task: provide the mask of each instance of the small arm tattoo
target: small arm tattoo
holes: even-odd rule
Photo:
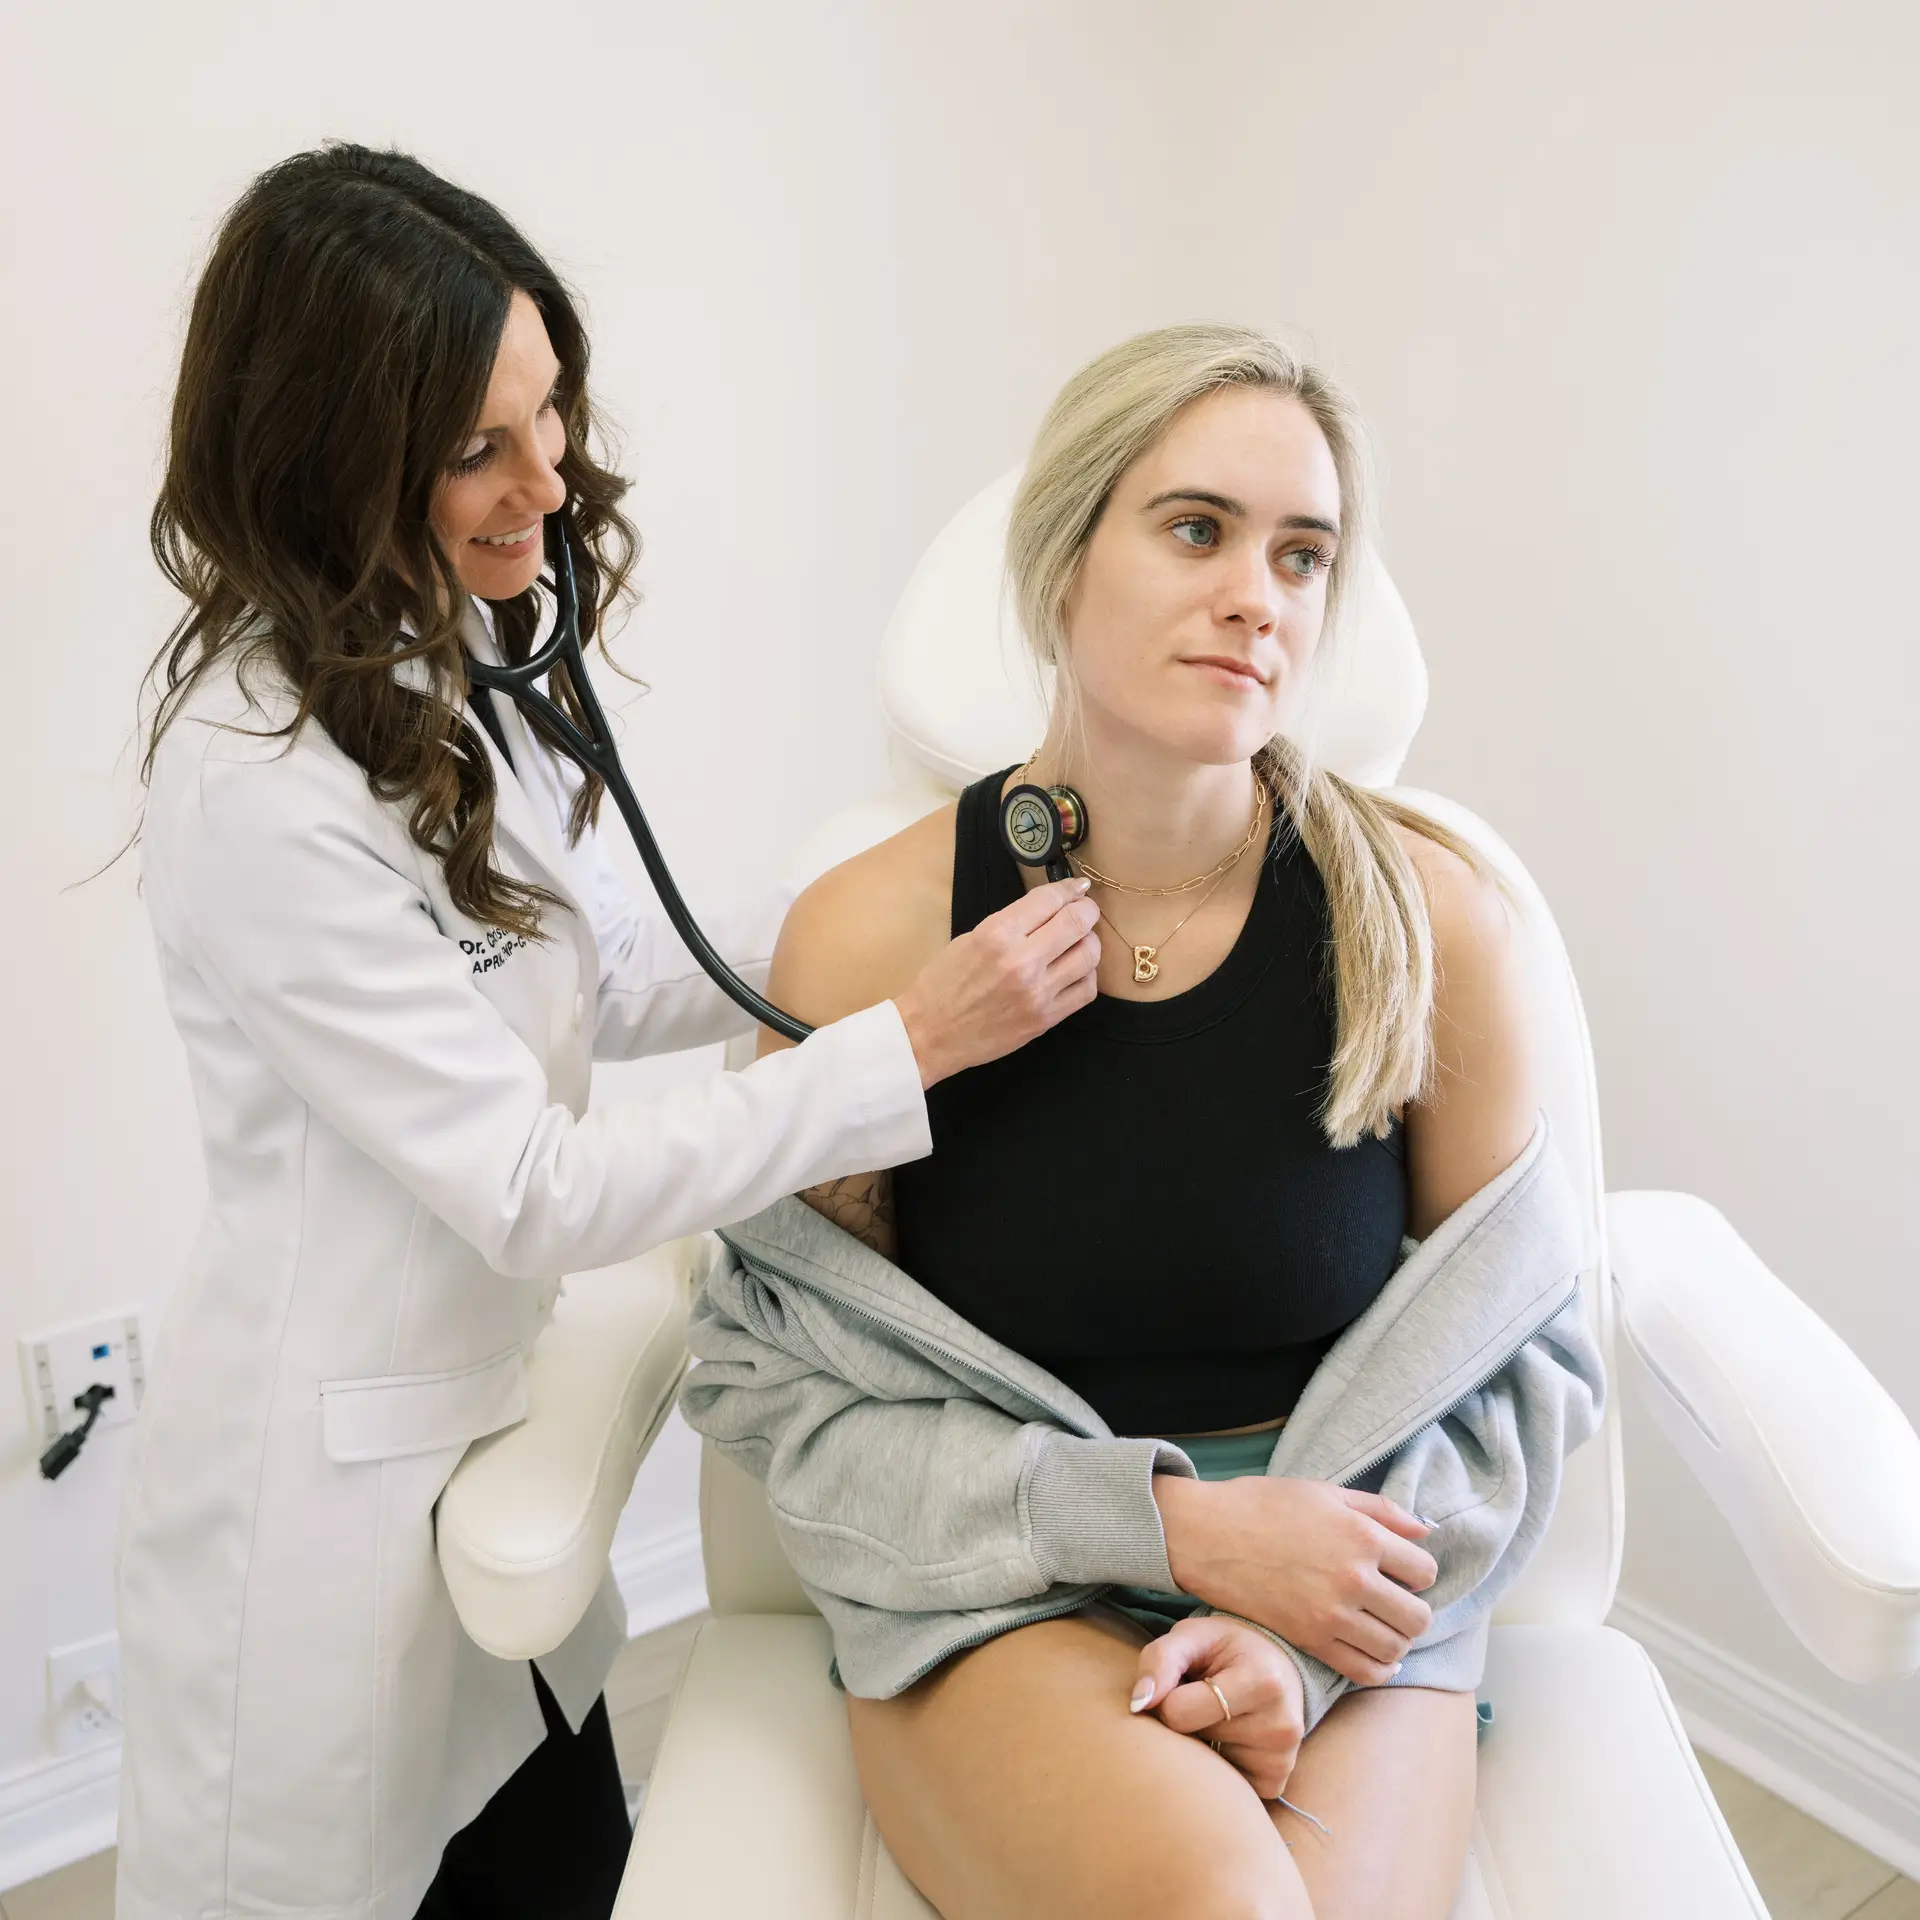
[[[836,1225],[888,1259],[895,1257],[897,1241],[892,1182],[885,1172],[853,1175],[803,1191],[799,1197]]]

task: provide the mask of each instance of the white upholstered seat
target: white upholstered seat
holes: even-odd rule
[[[1614,1362],[1630,1351],[1657,1418],[1728,1515],[1766,1589],[1804,1642],[1833,1669],[1861,1681],[1920,1667],[1920,1438],[1853,1355],[1763,1267],[1712,1209],[1684,1195],[1605,1195],[1591,1054],[1578,994],[1551,913],[1509,850],[1482,822],[1437,796],[1407,793],[1481,848],[1507,877],[1527,926],[1546,1104],[1587,1217],[1584,1305]],[[1603,1433],[1573,1458],[1548,1540],[1498,1613],[1483,1690],[1497,1717],[1480,1750],[1479,1821],[1454,1920],[1732,1920],[1764,1913],[1651,1663],[1635,1644],[1603,1624],[1614,1595],[1623,1525],[1617,1372]],[[758,1485],[709,1451],[702,1474],[703,1537],[712,1610],[670,1713],[618,1911],[621,1920],[904,1920],[931,1912],[886,1856],[860,1801],[841,1702],[828,1682],[826,1632],[779,1555]],[[881,679],[898,787],[827,824],[795,857],[803,879],[916,818],[979,774],[1022,759],[1039,738],[1046,706],[1004,590],[999,548],[1014,480],[1010,475],[960,511],[911,580],[882,647]],[[593,1392],[548,1394],[518,1432],[490,1439],[473,1468],[492,1477],[480,1498],[450,1487],[460,1517],[457,1601],[484,1614],[484,1644],[533,1654],[559,1633],[558,1592],[586,1595],[525,1545],[544,1476],[591,1477],[598,1504],[556,1478],[549,1491],[555,1513],[593,1512],[611,1537],[605,1493],[638,1459],[585,1467],[599,1440],[647,1424],[593,1410],[632,1377],[602,1363]],[[1321,758],[1348,777],[1386,787],[1395,777],[1424,710],[1425,675],[1412,625],[1383,571],[1365,581],[1345,658],[1314,695],[1308,720]],[[499,1570],[516,1552],[527,1565],[523,1632],[508,1631],[514,1582]],[[576,1442],[542,1447],[533,1430],[541,1420],[572,1423]],[[493,1509],[510,1550],[485,1544]],[[574,1541],[575,1558],[597,1551],[590,1532]]]

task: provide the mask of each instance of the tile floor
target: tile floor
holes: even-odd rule
[[[1704,1754],[1703,1767],[1774,1920],[1920,1920],[1920,1885]],[[626,1778],[643,1780],[657,1747],[669,1700],[699,1624],[697,1618],[635,1641],[621,1658],[607,1688],[616,1746]],[[0,1920],[111,1920],[113,1905],[113,1855],[95,1856],[59,1873],[0,1894]]]

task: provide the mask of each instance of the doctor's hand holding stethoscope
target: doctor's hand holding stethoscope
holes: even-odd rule
[[[606,1915],[629,1841],[601,1688],[625,1627],[614,1591],[537,1671],[485,1655],[460,1632],[433,1555],[432,1505],[467,1443],[515,1418],[524,1356],[564,1272],[596,1268],[759,1209],[784,1193],[927,1153],[926,1085],[1015,1049],[1094,997],[1094,913],[1074,880],[1043,887],[942,951],[909,990],[734,1074],[589,1112],[590,1062],[702,1045],[763,1020],[804,1035],[757,997],[785,897],[692,924],[653,849],[578,656],[622,590],[635,551],[616,476],[595,461],[583,327],[562,283],[496,210],[401,155],[338,147],[295,157],[256,180],[225,221],[193,303],[153,541],[188,606],[169,648],[149,753],[143,879],[169,1005],[187,1051],[210,1183],[204,1226],[160,1338],[128,1488],[119,1565],[125,1744],[118,1897],[123,1920],[266,1913],[391,1920],[423,1915]],[[667,904],[638,906],[615,878],[593,823],[609,787]],[[551,603],[553,643],[532,647]]]

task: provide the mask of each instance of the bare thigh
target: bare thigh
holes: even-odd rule
[[[848,1700],[855,1757],[867,1803],[897,1863],[946,1920],[1350,1920],[1445,1920],[1458,1888],[1473,1811],[1474,1749],[1472,1697],[1406,1688],[1346,1697],[1305,1742],[1287,1797],[1322,1818],[1333,1838],[1260,1801],[1240,1773],[1203,1743],[1125,1708],[1145,1633],[1103,1612],[1019,1628],[957,1658],[892,1702]]]
[[[1327,1835],[1283,1807],[1271,1811],[1308,1891],[1315,1920],[1446,1920],[1457,1896],[1470,1837],[1475,1799],[1477,1729],[1472,1694],[1410,1687],[1361,1690],[1343,1695],[1304,1743],[1285,1798],[1318,1817]]]
[[[1092,1613],[1020,1628],[954,1659],[893,1701],[848,1700],[854,1750],[866,1802],[897,1863],[946,1920],[1313,1920],[1306,1888],[1264,1805],[1236,1769],[1205,1745],[1126,1709],[1143,1634],[1109,1615]]]

